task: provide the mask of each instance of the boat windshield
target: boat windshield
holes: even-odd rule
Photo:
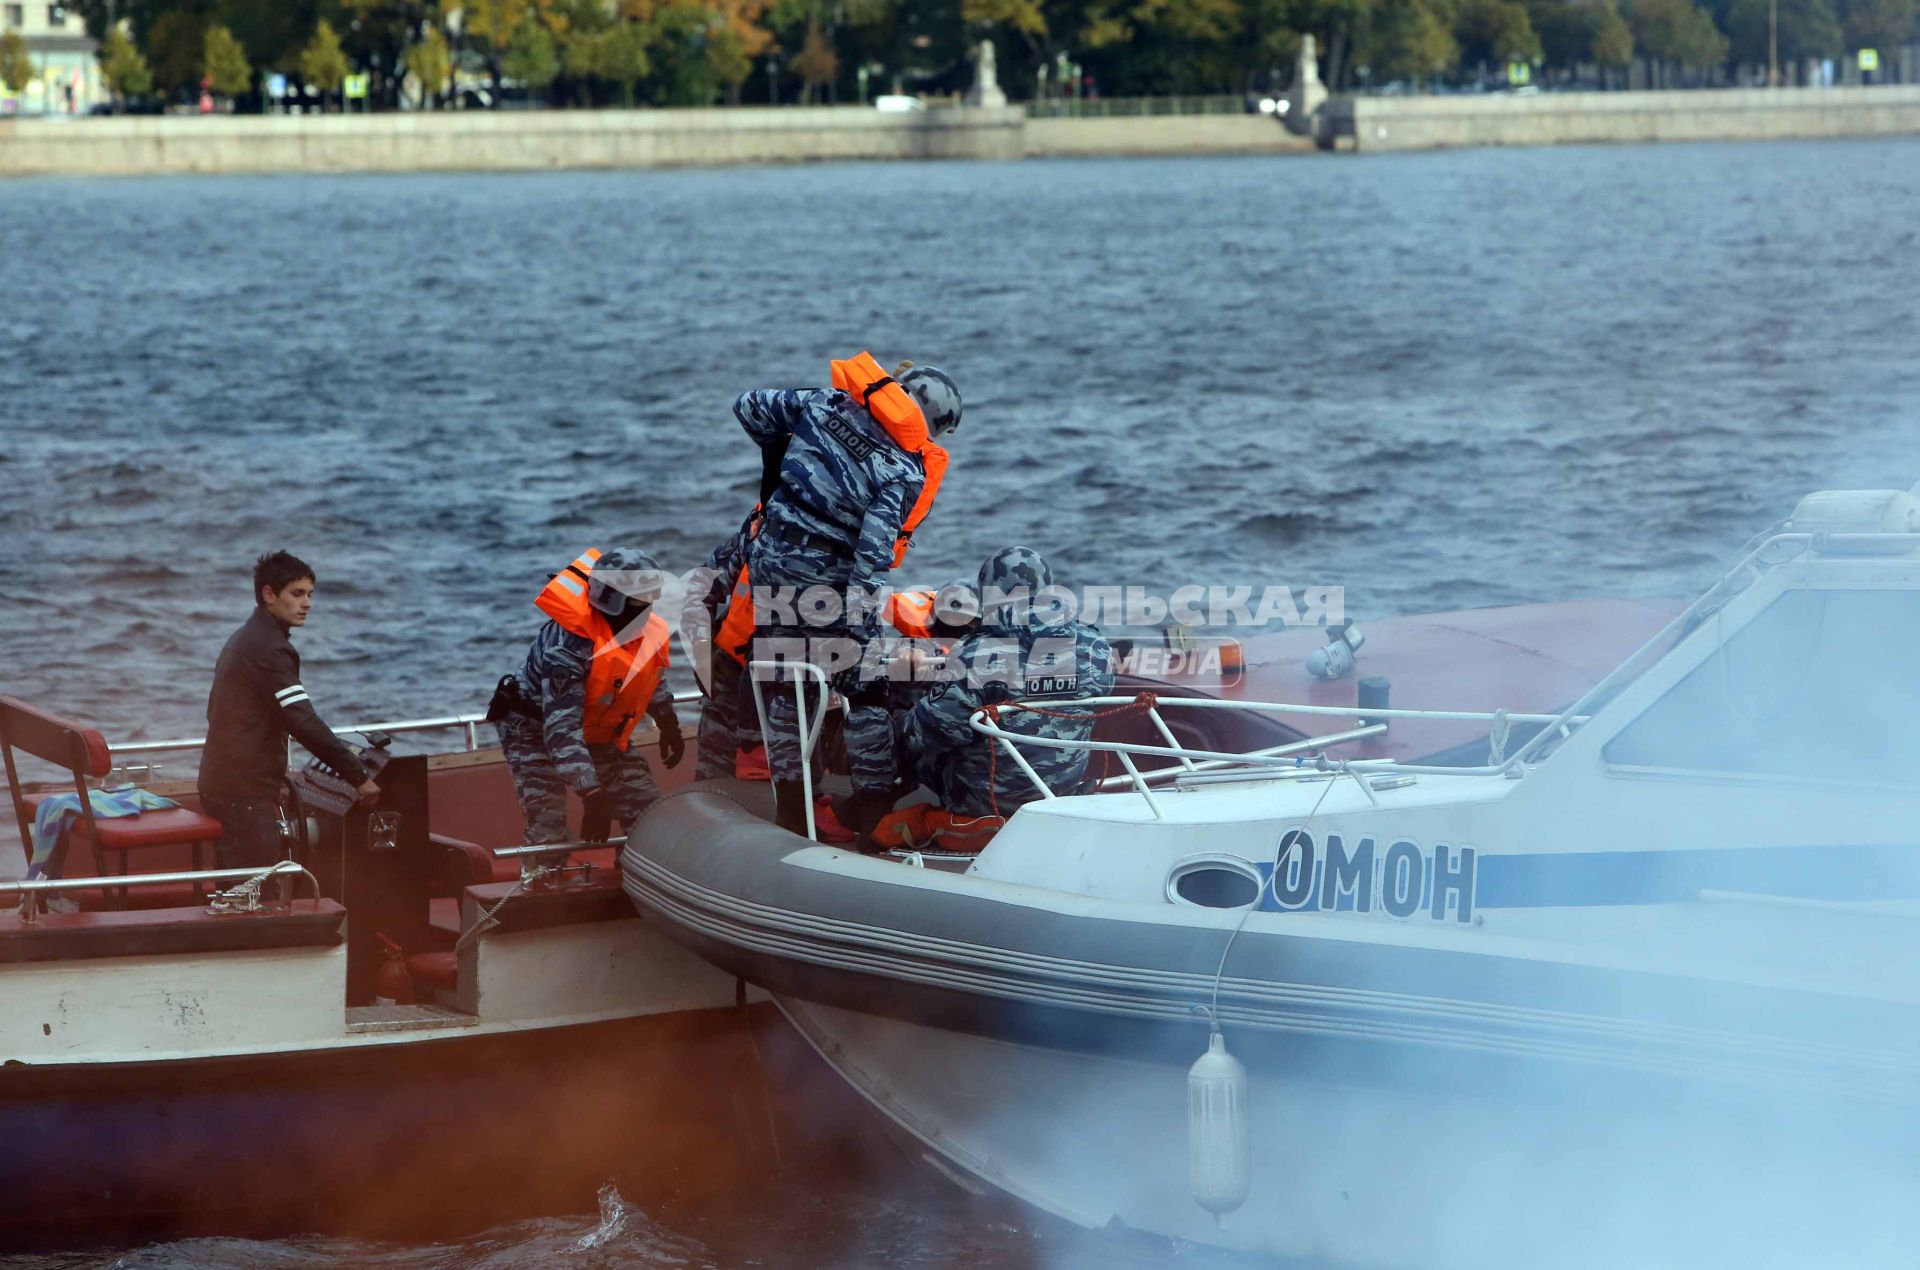
[[[1528,742],[1513,753],[1512,760],[1536,764],[1548,757],[1570,734],[1575,720],[1591,719],[1704,622],[1715,620],[1725,604],[1770,569],[1794,559],[1807,548],[1806,537],[1797,535],[1783,536],[1771,531],[1752,541],[1738,564],[1652,638],[1562,713],[1562,726],[1542,727]]]
[[[1796,776],[1910,784],[1920,779],[1920,638],[1920,592],[1905,590],[1792,590],[1785,591],[1604,746],[1604,760],[1616,766],[1757,776]]]

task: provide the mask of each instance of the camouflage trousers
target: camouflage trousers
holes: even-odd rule
[[[713,656],[709,691],[702,703],[698,735],[695,780],[705,780],[734,776],[736,750],[758,744],[760,736],[749,693],[751,689],[744,677],[744,668],[725,654],[716,651]]]
[[[845,741],[849,775],[855,791],[881,791],[891,788],[896,778],[895,742],[885,682],[864,687],[857,679],[857,668],[835,677],[832,686],[847,702]],[[769,767],[775,782],[800,781],[799,705],[791,681],[764,684],[769,738]],[[846,634],[843,629],[762,627],[756,631],[756,639],[803,639]],[[810,715],[819,707],[820,693],[817,681],[808,679],[807,694]]]
[[[527,844],[566,842],[573,836],[568,824],[567,786],[548,751],[540,720],[513,714],[497,725],[504,755],[509,766],[526,826]],[[630,828],[640,814],[660,796],[644,759],[637,750],[626,754],[610,745],[586,745],[600,784],[610,795],[613,815],[623,830]]]

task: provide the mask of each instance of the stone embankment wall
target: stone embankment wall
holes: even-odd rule
[[[1656,92],[1497,94],[1480,96],[1347,98],[1329,102],[1320,123],[1338,147],[1369,151],[1416,150],[1454,147],[1550,145],[1554,144],[1920,135],[1920,86],[1905,85],[1822,89],[1745,89]]]
[[[286,117],[243,116],[0,120],[0,175],[533,170],[943,158],[995,159],[1311,151],[1313,145],[1264,115],[1206,115],[1028,119],[1019,107],[942,109],[893,115],[859,108],[489,112]],[[1319,116],[1322,143],[1366,151],[1502,145],[1920,134],[1920,86],[1852,88],[1336,99]]]
[[[1263,115],[1207,115],[1029,119],[1025,126],[1024,155],[1037,158],[1220,153],[1309,152],[1315,147],[1309,139],[1288,133],[1275,119]]]
[[[1018,108],[967,110],[955,108],[899,116],[852,109],[740,109],[407,113],[357,115],[100,118],[0,123],[0,173],[139,174],[205,172],[526,170],[780,163],[810,159],[1021,158],[1024,115]]]
[[[1132,119],[1028,120],[1020,107],[955,108],[897,115],[853,108],[409,113],[375,115],[163,117],[0,121],[0,175],[213,173],[332,171],[531,170],[942,158],[1015,159],[1033,155],[1140,154],[1312,149],[1267,117],[1222,115]]]

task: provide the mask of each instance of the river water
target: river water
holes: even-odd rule
[[[322,590],[300,644],[314,701],[337,720],[476,710],[538,623],[529,601],[547,575],[590,543],[636,542],[676,569],[694,565],[750,505],[758,460],[727,408],[743,388],[822,383],[828,358],[863,348],[946,367],[969,402],[946,488],[907,575],[940,583],[1011,540],[1042,548],[1073,583],[1342,585],[1353,617],[1584,595],[1688,595],[1813,488],[1910,486],[1920,469],[1920,138],[1875,141],[1493,151],[1394,156],[821,166],[672,172],[23,181],[0,189],[0,689],[100,723],[115,740],[198,734],[213,655],[247,610],[252,556],[285,545],[316,565]],[[777,1220],[866,1231],[849,1264],[943,1260],[959,1236],[924,1208],[813,1201],[796,1192]],[[636,1215],[591,1256],[608,1264],[739,1264],[720,1235],[667,1231]],[[590,1214],[453,1249],[360,1249],[402,1265],[561,1253],[606,1224]],[[312,1264],[352,1253],[290,1245],[143,1249],[127,1264]],[[1025,1228],[974,1248],[973,1263],[1024,1264]],[[1113,1251],[1093,1236],[1074,1256],[1103,1262]]]

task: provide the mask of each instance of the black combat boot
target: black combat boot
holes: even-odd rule
[[[807,833],[807,805],[802,781],[774,781],[776,809],[775,823],[779,827],[804,838]]]
[[[877,791],[857,791],[844,799],[835,800],[835,812],[843,826],[859,835],[864,845],[884,816],[893,810],[899,794],[896,786]]]

